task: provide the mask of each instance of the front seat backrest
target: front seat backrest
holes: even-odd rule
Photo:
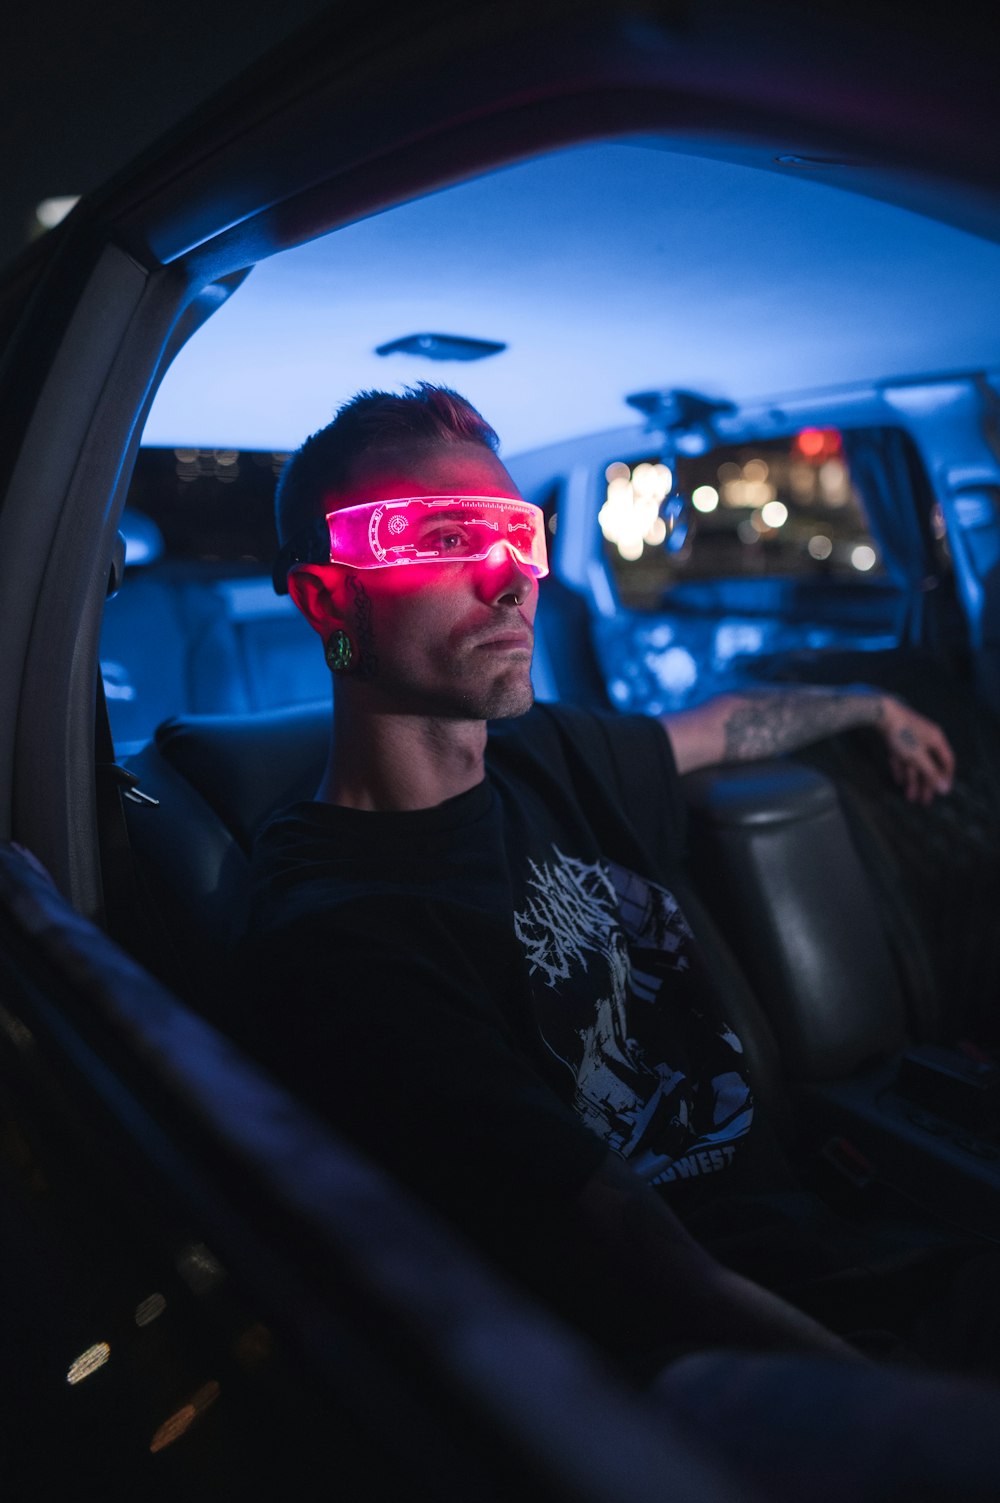
[[[257,830],[275,809],[315,793],[327,755],[331,711],[327,702],[287,710],[240,716],[193,716],[169,720],[159,728],[155,740],[126,762],[144,794],[157,803],[124,801],[141,903],[149,931],[135,936],[132,953],[200,1009],[220,1022],[230,973],[230,951],[246,929],[250,894],[250,853]]]
[[[275,810],[297,800],[313,798],[325,765],[331,728],[331,708],[326,701],[281,710],[240,716],[212,715],[172,718],[158,728],[156,735],[157,754],[190,783],[213,809],[245,853],[249,854],[258,829]]]
[[[855,850],[833,784],[814,769],[786,761],[702,769],[683,779],[691,821],[691,861],[693,877],[706,905],[725,933],[774,1030],[787,1072],[798,1081],[820,1081],[851,1074],[865,1064],[894,1053],[903,1043],[904,1013],[901,993],[870,882]]]

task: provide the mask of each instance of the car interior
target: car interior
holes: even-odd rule
[[[701,159],[647,138],[590,144],[540,156],[406,204],[261,264],[175,360],[152,406],[124,515],[124,576],[104,615],[100,658],[116,753],[138,784],[124,800],[145,918],[130,947],[219,1023],[228,955],[247,925],[249,850],[266,818],[317,785],[329,736],[329,676],[311,631],[270,584],[273,486],[286,454],[355,390],[433,380],[453,382],[513,438],[502,451],[523,493],[546,510],[553,571],[540,590],[535,695],[647,715],[685,707],[721,690],[779,682],[869,682],[901,693],[943,723],[959,749],[959,782],[945,809],[907,809],[869,732],[780,764],[707,770],[687,778],[691,823],[689,880],[713,949],[731,951],[725,994],[755,1000],[737,1026],[758,1059],[757,1097],[793,1123],[801,1158],[856,1188],[888,1188],[947,1224],[987,1234],[997,1215],[1000,1168],[988,944],[964,968],[969,925],[986,925],[998,885],[992,839],[1000,823],[989,633],[968,611],[988,563],[998,490],[996,334],[986,310],[1000,250],[969,234],[780,170]],[[947,318],[920,322],[931,289],[948,302]],[[729,224],[760,226],[734,245]]]
[[[485,50],[459,27],[425,72],[451,80],[456,57],[477,60],[481,99],[467,80],[435,97],[407,66],[405,25],[393,34],[400,95],[382,118],[364,92],[370,58],[349,82],[290,55],[273,76],[305,80],[271,119],[245,113],[238,142],[206,114],[210,156],[180,137],[147,172],[145,197],[123,183],[69,225],[32,309],[43,329],[23,391],[36,404],[0,516],[0,566],[19,676],[0,686],[17,733],[4,752],[14,838],[43,861],[74,913],[106,930],[152,989],[143,1009],[99,1024],[128,1079],[156,1050],[142,1030],[159,1017],[168,1077],[141,1078],[151,1102],[201,1099],[185,1073],[204,1050],[231,1067],[231,954],[247,924],[251,844],[274,811],[313,792],[325,761],[331,714],[329,673],[313,633],[271,585],[273,486],[289,453],[356,391],[438,381],[465,394],[496,428],[514,481],[546,513],[552,574],[541,586],[533,674],[536,696],[622,713],[664,714],[724,691],[779,683],[870,684],[898,694],[942,724],[958,755],[955,791],[924,809],[894,788],[874,732],[855,730],[782,760],[705,769],[684,779],[689,828],[682,902],[716,969],[729,1020],[745,1044],[755,1096],[808,1184],[877,1237],[890,1276],[972,1236],[992,1247],[1000,1220],[1000,947],[995,918],[1000,878],[1000,203],[985,189],[989,149],[967,131],[965,169],[905,159],[901,120],[873,145],[851,119],[808,122],[750,95],[728,115],[710,87],[678,118],[671,63],[637,21],[630,29],[582,34],[553,74],[518,54],[512,35]],[[233,1086],[198,1149],[212,1162],[244,1099]],[[729,1497],[724,1484],[701,1474],[672,1496]],[[303,1171],[292,1221],[323,1191]],[[321,111],[352,128],[332,142],[313,127]],[[86,349],[64,378],[43,353]],[[186,1046],[162,988],[180,1000]],[[622,1478],[606,1478],[592,1495],[614,1497]],[[511,93],[514,73],[537,102]],[[423,120],[422,147],[403,127]]]

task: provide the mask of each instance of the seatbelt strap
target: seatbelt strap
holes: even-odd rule
[[[159,802],[139,790],[136,776],[119,765],[116,760],[102,676],[98,666],[95,699],[95,763],[98,827],[106,928],[113,938],[133,954],[139,953],[155,965],[160,956],[160,949],[151,924],[147,906],[142,900],[141,884],[131,845],[124,800],[155,805]]]

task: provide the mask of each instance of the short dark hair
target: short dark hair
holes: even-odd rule
[[[422,382],[399,393],[362,391],[342,406],[329,425],[310,436],[288,461],[281,474],[275,499],[275,519],[279,542],[283,550],[327,513],[326,496],[347,488],[354,465],[368,451],[381,447],[388,449],[446,443],[476,443],[496,454],[500,443],[494,430],[467,400],[449,388]]]

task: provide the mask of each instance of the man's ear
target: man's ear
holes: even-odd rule
[[[344,592],[342,571],[333,565],[298,564],[289,571],[287,579],[289,593],[300,612],[325,643],[334,629],[344,627]]]

